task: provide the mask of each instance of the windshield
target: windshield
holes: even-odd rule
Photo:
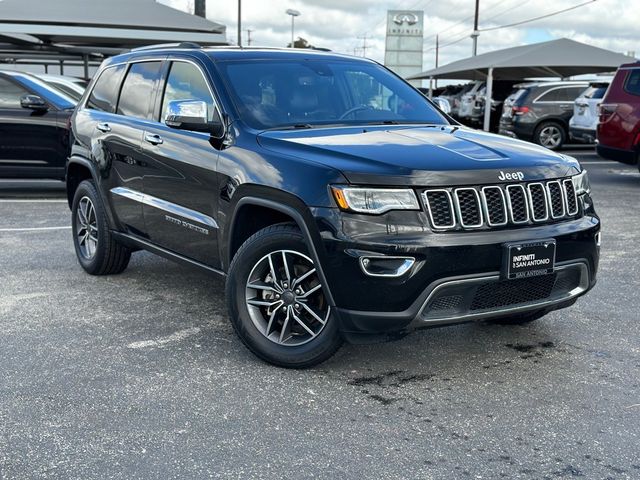
[[[343,124],[398,123],[448,124],[447,120],[428,101],[422,94],[380,66],[359,61],[355,62],[328,60],[295,59],[271,61],[259,60],[218,62],[219,67],[233,98],[239,114],[244,122],[256,129]]]

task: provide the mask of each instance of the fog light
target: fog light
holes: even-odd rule
[[[402,276],[411,269],[415,262],[414,257],[384,256],[364,256],[360,258],[360,264],[361,268],[366,275],[376,277],[386,277],[393,278]]]

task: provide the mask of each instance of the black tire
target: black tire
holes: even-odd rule
[[[296,226],[289,224],[279,224],[262,229],[245,241],[233,258],[226,284],[226,293],[231,322],[237,334],[244,344],[257,356],[268,363],[287,368],[308,368],[327,360],[339,349],[343,342],[335,317],[328,303],[324,305],[327,315],[323,324],[317,323],[319,329],[315,337],[311,337],[306,343],[285,345],[277,342],[278,326],[281,332],[286,331],[287,327],[282,317],[274,322],[275,330],[272,335],[277,338],[268,338],[270,328],[266,326],[266,333],[257,324],[256,316],[260,319],[276,315],[280,308],[250,306],[247,302],[251,300],[248,295],[250,277],[267,257],[271,263],[271,255],[278,255],[283,251],[290,252],[294,259],[301,258],[311,262],[310,267],[316,267],[308,256],[308,248],[301,232]],[[319,279],[313,275],[317,293],[321,300],[324,299],[324,288],[319,284]],[[289,339],[294,338],[297,334],[291,334],[294,328],[290,326]],[[272,291],[261,295],[275,295],[275,290],[269,287]],[[265,285],[278,284],[277,279],[271,283],[261,283]],[[301,326],[292,321],[292,325],[299,330]],[[282,312],[294,305],[282,306]],[[282,293],[282,300],[273,303],[283,302],[286,294]],[[298,267],[293,266],[293,277]],[[279,266],[273,270],[283,271]],[[295,338],[302,338],[303,333]],[[304,310],[296,312],[300,315]],[[296,308],[301,307],[296,303]],[[279,340],[283,340],[282,334]]]
[[[489,323],[499,325],[521,325],[530,323],[541,318],[548,313],[546,310],[535,310],[537,311],[528,312],[517,314],[511,316],[503,317],[492,318],[486,321]]]
[[[72,227],[74,246],[79,263],[86,272],[92,275],[101,275],[118,274],[125,270],[130,260],[131,250],[114,239],[110,232],[104,206],[92,180],[84,180],[77,186],[72,204]],[[91,205],[94,211],[93,222],[97,231],[92,230],[94,235],[89,238],[96,238],[95,246],[91,249],[86,248],[87,238],[82,242],[81,238],[87,229],[83,229],[81,219],[85,217],[81,206]]]
[[[554,151],[562,148],[566,141],[567,137],[567,133],[565,128],[561,123],[551,121],[543,122],[535,128],[533,139],[536,143]],[[552,132],[554,140],[551,140],[551,137],[547,137],[547,134],[551,134]],[[557,142],[556,137],[557,134]]]

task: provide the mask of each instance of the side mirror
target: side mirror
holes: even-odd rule
[[[37,111],[43,111],[48,110],[48,106],[44,99],[37,95],[29,94],[24,94],[20,99],[20,103],[22,108],[30,109]]]
[[[224,133],[224,126],[221,120],[216,117],[211,123],[208,119],[208,108],[205,102],[197,100],[176,100],[169,102],[165,119],[165,124],[171,128],[194,131],[211,133],[214,137],[221,137]]]

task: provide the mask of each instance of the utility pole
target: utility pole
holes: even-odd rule
[[[368,46],[366,42],[368,38],[367,35],[367,33],[365,33],[364,36],[356,38],[363,40],[363,43],[361,48],[363,57],[366,57],[366,52],[368,48]]]
[[[194,14],[203,18],[206,18],[206,0],[195,0],[194,3]]]
[[[246,30],[248,38],[247,39],[247,45],[250,46],[251,46],[252,42],[251,35],[251,33],[255,30],[249,29]]]
[[[240,48],[242,45],[242,38],[241,17],[241,0],[238,0],[238,16],[237,37],[237,44]]]
[[[438,68],[439,64],[439,35],[436,35],[435,57],[435,68]],[[437,88],[437,79],[435,79],[435,88]]]
[[[475,4],[474,27],[471,37],[473,41],[472,55],[475,56],[477,55],[477,42],[479,34],[478,28],[479,16],[479,0],[476,0]]]

